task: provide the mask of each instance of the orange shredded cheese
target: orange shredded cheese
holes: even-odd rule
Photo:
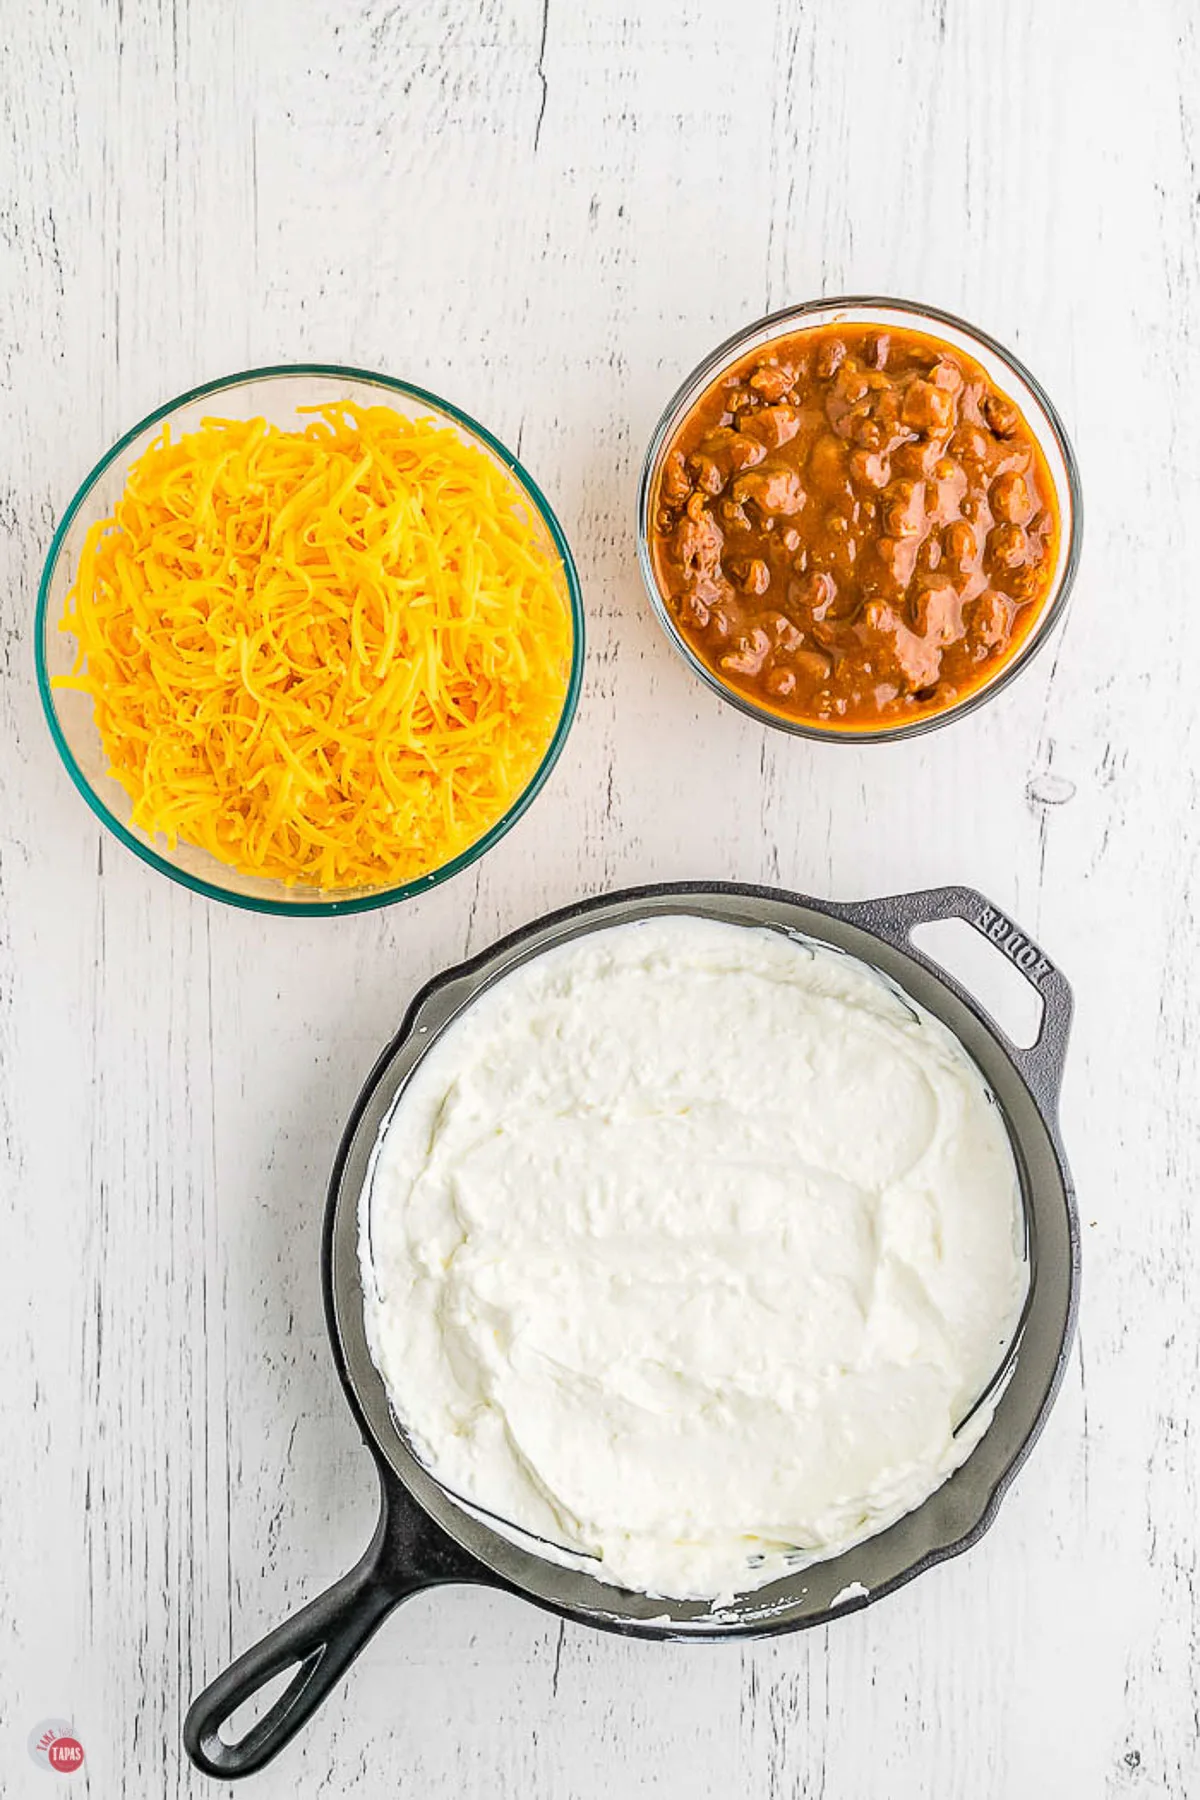
[[[559,722],[569,677],[573,630],[557,563],[543,550],[514,486],[486,454],[443,425],[348,401],[306,410],[317,415],[294,431],[255,420],[211,419],[173,443],[168,426],[133,466],[113,515],[92,525],[60,625],[79,642],[75,670],[56,683],[88,692],[112,774],[131,796],[133,822],[147,833],[196,844],[243,873],[338,890],[395,885],[438,869],[478,840],[506,813],[534,775]]]

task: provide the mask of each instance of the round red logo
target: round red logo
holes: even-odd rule
[[[34,1762],[45,1771],[70,1774],[81,1768],[84,1762],[84,1750],[69,1721],[60,1718],[42,1720],[30,1733],[28,1743],[29,1753]]]
[[[69,1736],[55,1738],[48,1748],[48,1757],[51,1767],[60,1773],[69,1773],[82,1766],[84,1759],[83,1748],[76,1738]]]

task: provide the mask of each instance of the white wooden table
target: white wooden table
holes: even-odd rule
[[[1193,0],[743,0],[7,0],[0,56],[0,1033],[0,1422],[0,1792],[36,1800],[52,1791],[24,1741],[41,1718],[71,1718],[87,1755],[74,1792],[139,1799],[217,1793],[184,1763],[178,1733],[186,1701],[227,1659],[348,1566],[370,1531],[375,1487],[326,1354],[317,1271],[322,1192],[342,1121],[376,1052],[427,975],[543,909],[616,884],[699,875],[769,881],[842,898],[958,880],[982,887],[1062,960],[1080,1003],[1064,1108],[1086,1231],[1083,1327],[1059,1408],[993,1531],[973,1553],[836,1628],[740,1649],[635,1645],[558,1624],[515,1600],[464,1588],[418,1599],[396,1615],[301,1740],[248,1789],[261,1797],[407,1794],[426,1800],[729,1800],[1193,1800],[1200,1794],[1196,1202],[1200,1181],[1200,652],[1200,25]],[[237,367],[311,357],[405,374],[461,403],[520,451],[557,506],[581,564],[591,637],[583,704],[558,773],[530,815],[481,866],[417,903],[358,918],[302,924],[233,912],[169,885],[100,833],[57,764],[34,693],[30,628],[38,573],[57,515],[99,452],[162,398]],[[1041,373],[1075,433],[1087,489],[1086,561],[1066,630],[1009,695],[946,732],[897,748],[820,747],[768,734],[716,702],[670,653],[640,593],[631,527],[636,470],[650,427],[677,380],[715,340],[772,305],[864,290],[928,298],[993,330]]]

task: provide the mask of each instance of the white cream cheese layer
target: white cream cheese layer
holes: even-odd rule
[[[593,932],[531,960],[476,999],[419,1063],[384,1128],[363,1204],[361,1243],[369,1341],[398,1417],[428,1468],[454,1493],[588,1564],[602,1578],[657,1595],[710,1598],[757,1587],[804,1562],[833,1556],[919,1505],[967,1456],[991,1420],[990,1405],[954,1433],[999,1366],[1018,1320],[1027,1284],[1018,1180],[1005,1126],[976,1068],[947,1029],[857,961],[775,932],[676,915]]]

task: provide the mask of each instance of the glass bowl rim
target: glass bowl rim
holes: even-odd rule
[[[130,428],[98,460],[76,490],[53,535],[41,573],[34,616],[34,654],[39,695],[49,731],[71,781],[97,819],[127,848],[160,874],[202,896],[250,912],[304,918],[364,913],[411,898],[457,875],[489,851],[524,814],[541,791],[559,757],[575,716],[582,684],[586,634],[582,592],[574,557],[553,507],[523,465],[493,433],[460,408],[427,389],[395,377],[349,365],[318,363],[285,363],[251,367],[199,385],[159,405]],[[571,668],[557,725],[539,765],[507,811],[477,840],[444,865],[404,883],[340,899],[294,901],[239,894],[176,866],[115,816],[79,766],[58,718],[45,651],[51,585],[68,531],[101,477],[141,434],[192,402],[274,378],[310,376],[366,383],[429,406],[485,444],[528,495],[547,530],[563,567],[572,626]]]
[[[826,743],[865,745],[889,743],[926,734],[962,719],[999,694],[1033,661],[1062,617],[1075,582],[1082,552],[1083,502],[1078,462],[1063,420],[1039,380],[1016,355],[987,332],[945,309],[908,299],[876,295],[839,295],[803,301],[765,314],[726,338],[704,357],[676,388],[659,418],[647,447],[637,490],[637,538],[639,569],[652,607],[672,647],[713,693],[748,717],[793,736]],[[749,340],[767,332],[767,339],[783,335],[786,327],[818,313],[853,310],[863,313],[896,312],[912,317],[915,329],[923,321],[952,328],[996,356],[1029,390],[1056,442],[1064,466],[1066,493],[1068,546],[1057,589],[1016,654],[989,681],[941,711],[874,730],[853,730],[793,719],[758,704],[722,681],[689,646],[669,612],[655,575],[648,526],[651,486],[658,460],[689,398],[698,399],[716,375],[742,353]]]

